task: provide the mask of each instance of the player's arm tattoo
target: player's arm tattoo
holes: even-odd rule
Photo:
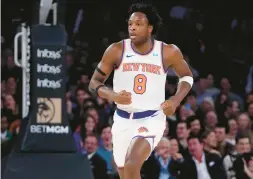
[[[94,93],[95,92],[95,88],[94,90],[90,85],[89,88],[90,92]]]
[[[102,71],[99,67],[96,67],[96,71],[102,75],[102,76],[106,76],[106,73]]]
[[[106,87],[105,84],[104,84],[107,79],[113,70],[115,68],[113,68],[116,61],[117,59],[118,61],[118,55],[120,58],[121,52],[121,47],[120,45],[115,43],[115,44],[110,45],[106,50],[100,62],[96,68],[94,73],[90,81],[89,88],[92,93],[96,92],[100,97],[108,99],[111,99],[114,94],[113,90]]]
[[[98,67],[96,67],[96,71],[102,76],[94,76],[94,79],[98,82],[94,85],[89,85],[89,89],[91,93],[97,94],[99,88],[106,86],[104,84],[105,79],[106,81],[107,76],[108,75],[104,72]]]

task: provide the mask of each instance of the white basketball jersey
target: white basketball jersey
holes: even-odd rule
[[[129,112],[133,112],[149,110],[159,110],[161,103],[163,103],[165,99],[165,89],[166,73],[164,69],[163,62],[163,42],[154,40],[152,49],[145,54],[140,54],[133,49],[130,39],[126,39],[122,41],[123,45],[123,49],[120,66],[116,70],[115,68],[113,83],[113,91],[118,92],[125,90],[132,94],[132,103],[129,105],[125,105],[117,104],[117,107],[121,109]]]

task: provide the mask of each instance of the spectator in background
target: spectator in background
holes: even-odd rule
[[[183,105],[182,104],[179,108],[179,117],[180,121],[186,121],[186,119],[190,116],[194,115],[194,112],[190,109]]]
[[[171,144],[169,140],[167,138],[163,137],[160,141],[160,150],[163,150],[160,152],[161,154],[158,158],[158,159],[160,166],[159,179],[174,179],[174,178],[171,174],[169,170],[169,166],[171,162]]]
[[[217,94],[221,91],[219,89],[214,86],[214,77],[210,72],[207,76],[207,87],[206,92],[210,94],[212,96]]]
[[[84,149],[83,153],[85,153],[86,154],[88,159],[90,162],[91,168],[93,173],[94,179],[109,179],[107,174],[107,170],[106,163],[97,153],[98,143],[97,137],[94,135],[89,135],[85,138],[84,143]]]
[[[187,118],[187,125],[190,130],[190,133],[194,133],[193,134],[201,136],[202,130],[201,123],[199,119],[195,116],[191,116]]]
[[[5,143],[9,141],[10,141],[10,140],[12,136],[10,131],[9,130],[9,123],[7,117],[8,116],[5,116],[2,112],[1,117],[1,144]]]
[[[236,169],[234,166],[234,163],[236,161],[237,157],[245,153],[249,153],[251,150],[250,142],[249,138],[246,134],[242,133],[236,137],[236,145],[235,150],[230,153],[229,153],[224,157],[223,162],[224,167],[227,174],[227,179],[233,179],[235,177],[235,173]],[[239,165],[237,164],[235,164],[235,165]],[[238,163],[238,161],[236,162]]]
[[[247,94],[246,99],[246,107],[248,107],[250,103],[253,103],[253,90],[251,93]]]
[[[85,99],[90,98],[90,96],[87,89],[85,91],[85,87],[84,86],[80,86],[80,87],[76,89],[75,93],[77,105],[77,107],[73,109],[73,113],[76,118],[77,116],[77,118],[82,116],[84,112],[83,112],[82,108],[83,110],[83,104]]]
[[[96,119],[92,116],[88,114],[84,119],[84,120],[81,126],[81,135],[82,139],[85,139],[87,135],[96,134],[97,132],[97,123]]]
[[[200,106],[200,107],[204,113],[207,113],[209,111],[213,111],[215,109],[214,106],[214,102],[212,98],[210,97],[205,97],[202,102]]]
[[[19,120],[15,120],[15,121],[11,123],[9,130],[13,137],[14,135],[16,138],[19,133],[20,132],[21,120],[17,119]]]
[[[9,132],[9,127],[11,123],[8,121],[8,117],[4,114],[6,113],[1,113],[1,156],[2,158],[6,156],[10,153],[12,146],[12,135],[10,131]]]
[[[185,158],[185,156],[189,156],[189,153],[187,147],[187,140],[189,133],[189,132],[187,128],[187,123],[184,121],[180,121],[182,122],[178,122],[176,130],[177,139],[179,144],[179,151]]]
[[[4,69],[3,67],[3,71],[2,73],[4,77],[8,78],[10,76],[15,77],[13,78],[17,79],[21,77],[21,68],[19,68],[19,67],[15,65],[14,60],[14,58],[13,53],[11,49],[6,49],[3,53],[3,60],[6,61],[4,68],[5,67]]]
[[[250,118],[252,124],[253,122],[253,102],[252,102],[248,104],[247,112]]]
[[[98,105],[96,99],[95,99],[91,97],[90,98],[86,98],[83,102],[83,112],[86,113],[87,113],[87,111],[91,108],[95,108],[93,107],[98,108]]]
[[[198,107],[196,97],[196,93],[194,91],[190,91],[192,92],[189,92],[186,98],[186,102],[185,106],[187,109],[191,109],[195,114],[196,112],[198,109]]]
[[[244,106],[242,98],[238,95],[232,92],[231,91],[231,85],[229,80],[227,79],[229,78],[222,78],[220,83],[221,87],[221,92],[227,94],[230,100],[231,99],[233,101],[238,101],[240,105],[243,109],[243,104]]]
[[[166,125],[163,135],[163,137],[168,137],[169,131],[169,123],[167,119],[166,121]]]
[[[214,111],[211,111],[207,112],[207,113],[205,117],[205,124],[204,122],[205,126],[205,129],[208,130],[214,130],[214,129],[218,122],[218,119],[216,113]]]
[[[252,154],[248,156],[247,157],[246,161],[244,158],[243,161],[244,167],[244,171],[247,176],[249,179],[253,179],[253,156]]]
[[[251,68],[250,66],[249,71],[247,79],[247,83],[245,88],[245,92],[247,93],[251,93],[249,92],[253,91],[253,81],[252,83],[253,79],[253,65],[251,65]]]
[[[73,135],[76,145],[77,151],[81,151],[81,146],[83,145],[82,141],[86,138],[86,136],[90,135],[95,134],[97,130],[96,129],[96,124],[95,120],[92,116],[88,115],[81,119],[82,124],[78,125]]]
[[[82,74],[81,73],[80,78],[77,83],[79,85],[88,85],[89,83],[89,76],[86,74]]]
[[[93,106],[89,106],[91,107],[85,108],[84,112],[85,110],[85,115],[89,115],[93,117],[94,120],[97,127],[99,128],[101,124],[102,125],[100,122],[101,122],[99,118],[99,114],[97,109]]]
[[[212,153],[205,153],[203,149],[203,145],[202,140],[198,137],[194,135],[190,135],[188,139],[187,138],[188,142],[189,151],[192,157],[186,158],[182,161],[178,162],[180,163],[180,178],[185,179],[183,178],[200,179],[222,179],[226,178],[226,175],[223,167],[221,162],[221,158],[217,155]]]
[[[212,95],[210,93],[206,92],[206,91],[208,87],[208,82],[205,76],[201,75],[203,76],[200,76],[198,80],[195,84],[195,90],[197,97],[197,103],[199,107],[203,101],[206,97],[211,97]]]
[[[252,124],[247,113],[243,113],[239,115],[237,120],[238,124],[238,128],[239,132],[244,132],[248,134],[251,140],[251,145],[253,141],[253,139]]]
[[[16,77],[10,76],[7,78],[6,87],[6,93],[10,95],[14,95],[17,94],[17,80],[14,78]]]
[[[235,117],[239,115],[240,114],[240,110],[241,108],[238,102],[239,101],[232,101],[232,112]]]
[[[227,101],[225,104],[225,110],[224,112],[219,114],[220,118],[220,121],[224,123],[225,122],[229,120],[231,118],[236,118],[239,110],[237,103],[238,105],[238,103],[230,101]]]
[[[216,98],[215,101],[215,111],[216,111],[218,116],[223,116],[225,111],[226,111],[228,102],[229,100],[228,95],[224,93],[219,93]],[[228,117],[227,115],[226,117]]]
[[[238,148],[237,149],[239,154],[240,154],[233,163],[233,170],[234,170],[236,174],[236,178],[244,179],[248,179],[247,173],[245,173],[244,168],[244,164],[243,159],[244,161],[247,155],[251,155],[252,157],[252,144],[250,140],[250,136],[246,133],[241,133],[236,139],[236,143],[238,144]]]
[[[18,104],[17,104],[15,99],[14,96],[10,95],[6,95],[2,98],[4,99],[3,104],[4,104],[4,108],[3,108],[5,112],[9,113],[8,116],[8,122],[11,122],[17,119],[18,118],[20,118],[20,116]]]
[[[177,140],[175,139],[177,138],[171,138],[170,140],[171,146],[171,150],[170,148],[172,160],[171,163],[170,167],[169,165],[169,170],[174,177],[179,178],[180,178],[180,165],[177,164],[179,163],[184,160],[184,159],[181,153],[179,153],[179,145]]]
[[[109,175],[113,175],[115,172],[115,171],[113,167],[113,159],[112,142],[112,138],[111,127],[107,125],[108,126],[104,126],[101,131],[101,138],[100,136],[101,143],[99,147],[98,146],[97,154],[101,156],[106,162],[107,166],[107,172]]]
[[[243,113],[239,115],[237,119],[239,132],[246,131],[250,131],[251,129],[251,122],[247,113]]]
[[[205,97],[202,101],[200,105],[200,108],[197,110],[196,114],[199,118],[203,119],[205,116],[209,111],[213,111],[215,109],[214,106],[214,102],[212,98],[210,97]]]
[[[171,149],[171,155],[174,156],[179,153],[179,146],[178,142],[176,138],[172,138],[170,139]]]
[[[220,152],[216,150],[217,146],[217,139],[214,132],[212,131],[208,131],[208,130],[204,132],[202,136],[203,139],[204,149],[205,152],[213,153],[219,155],[221,158],[221,154]]]
[[[229,143],[234,146],[236,143],[235,139],[237,135],[238,131],[238,127],[237,122],[236,120],[232,118],[233,119],[229,119],[228,122],[228,130],[227,134],[226,139],[225,139],[227,143]]]
[[[224,156],[226,153],[226,146],[227,144],[225,140],[226,136],[226,128],[224,124],[220,123],[219,122],[216,126],[214,131],[216,136],[217,142],[217,151],[222,155],[220,156]]]
[[[157,153],[159,154],[155,157],[150,158],[149,160],[145,162],[142,169],[142,173],[144,174],[144,178],[147,179],[155,179],[153,178],[162,179],[174,179],[174,178],[170,172],[169,170],[171,159],[171,145],[169,139],[168,139],[165,137],[163,137],[158,144]]]

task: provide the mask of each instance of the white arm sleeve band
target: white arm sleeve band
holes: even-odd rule
[[[181,78],[180,78],[178,83],[182,82],[183,81],[189,83],[191,86],[192,87],[194,79],[193,81],[193,78],[190,76],[185,76]]]

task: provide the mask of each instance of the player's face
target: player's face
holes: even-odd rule
[[[153,28],[150,24],[149,26],[148,20],[146,17],[146,15],[140,12],[134,12],[130,17],[128,21],[128,28],[129,36],[132,42],[137,43],[141,43],[146,41],[144,40],[148,40],[147,39],[151,34]]]

